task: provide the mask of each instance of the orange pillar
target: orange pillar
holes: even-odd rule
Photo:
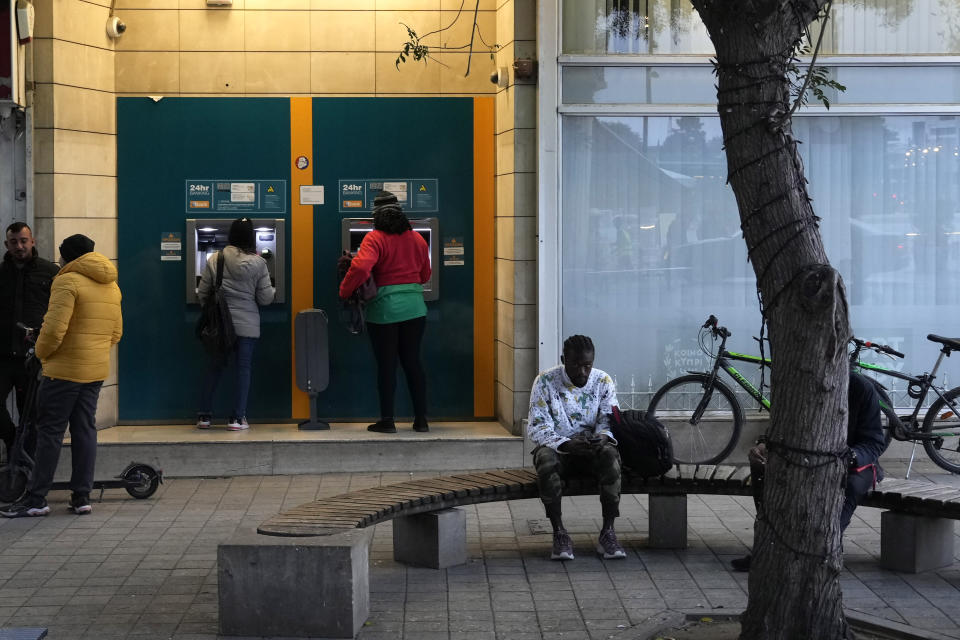
[[[313,308],[314,274],[313,246],[314,242],[313,219],[313,205],[300,205],[300,186],[313,184],[312,97],[291,97],[290,101],[291,169],[291,221],[290,225],[291,271],[290,285],[291,325],[291,383],[291,418],[296,419],[307,419],[310,413],[309,396],[297,388],[294,346],[293,319],[300,310]]]
[[[495,396],[494,380],[495,344],[494,332],[495,310],[495,136],[494,123],[495,104],[493,97],[476,97],[474,101],[474,237],[475,250],[474,295],[474,417],[493,417]]]

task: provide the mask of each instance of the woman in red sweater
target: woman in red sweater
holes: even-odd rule
[[[395,433],[394,406],[397,360],[401,365],[405,374],[415,413],[413,429],[420,432],[429,431],[426,415],[426,377],[420,358],[420,347],[424,333],[426,310],[422,286],[432,275],[427,243],[419,233],[413,231],[394,194],[383,191],[375,197],[373,213],[374,230],[367,234],[341,283],[339,292],[340,298],[348,298],[372,274],[378,286],[377,296],[366,305],[366,325],[377,363],[377,378],[381,419],[367,427],[370,432]]]

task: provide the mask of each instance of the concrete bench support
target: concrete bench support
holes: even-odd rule
[[[902,572],[917,573],[949,566],[954,562],[954,520],[920,516],[891,511],[886,511],[881,514],[881,552],[880,565],[884,568]]]
[[[219,630],[222,635],[233,636],[353,638],[361,629],[369,614],[369,547],[374,532],[371,528],[346,530],[332,535],[308,537],[284,537],[261,535],[251,530],[239,533],[218,548],[219,606]]]
[[[650,494],[649,499],[649,547],[664,549],[683,549],[688,547],[687,526],[687,495],[664,495]]]
[[[436,511],[396,518],[393,522],[393,537],[394,559],[398,562],[414,566],[441,569],[465,563],[467,559],[466,540],[466,514],[462,509],[449,508]]]

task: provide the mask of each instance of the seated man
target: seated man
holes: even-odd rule
[[[868,379],[858,373],[850,373],[848,392],[848,404],[847,455],[848,473],[846,481],[845,499],[840,517],[841,532],[845,530],[850,523],[855,508],[884,475],[878,461],[886,446],[881,419],[880,397],[873,385]],[[748,457],[750,461],[754,501],[759,514],[762,504],[763,479],[766,459],[766,447],[762,441],[750,450]],[[751,554],[731,561],[732,567],[738,571],[749,571],[751,563]]]
[[[605,372],[593,368],[595,351],[591,338],[575,334],[564,342],[561,364],[538,375],[534,382],[531,395],[527,434],[536,447],[532,454],[538,477],[539,492],[554,533],[552,560],[570,560],[574,558],[572,542],[561,521],[561,501],[564,479],[572,475],[592,473],[598,481],[603,520],[597,550],[606,559],[622,558],[626,555],[616,538],[613,522],[618,515],[621,482],[619,453],[609,427],[610,414],[617,403],[613,382]]]

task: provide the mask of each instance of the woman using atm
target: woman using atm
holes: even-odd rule
[[[430,280],[431,272],[428,245],[421,235],[413,231],[394,194],[382,190],[374,200],[373,220],[374,230],[367,234],[340,285],[339,296],[345,300],[372,275],[378,287],[376,296],[366,305],[366,325],[377,363],[377,382],[381,419],[367,427],[370,432],[395,433],[394,406],[397,360],[404,370],[415,414],[413,431],[424,432],[429,430],[426,415],[426,376],[420,358],[420,349],[425,327],[426,308],[422,285]]]

